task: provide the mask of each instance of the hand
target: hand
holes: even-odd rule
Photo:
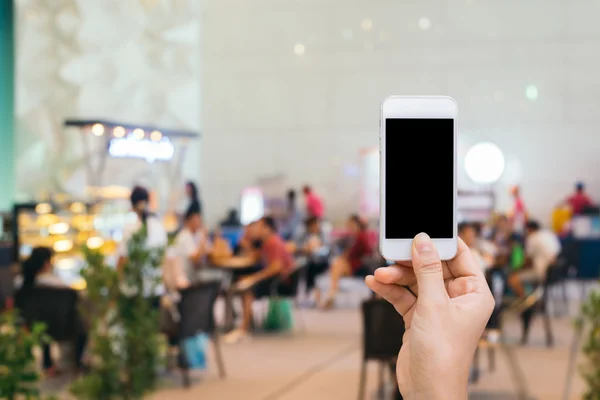
[[[398,263],[394,266],[379,268],[374,275],[366,278],[367,286],[391,303],[404,318],[406,329],[397,364],[397,376],[400,390],[405,399],[467,399],[467,391],[469,371],[477,345],[494,307],[494,300],[480,267],[463,241],[459,237],[457,256],[452,260],[442,263],[435,247],[428,235],[421,233],[413,241],[412,262]]]

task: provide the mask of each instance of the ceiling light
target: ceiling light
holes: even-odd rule
[[[69,230],[69,224],[65,222],[60,222],[50,225],[48,228],[48,233],[54,235],[61,235],[67,233]]]
[[[423,17],[419,19],[418,24],[419,28],[423,30],[427,30],[431,27],[431,23],[430,19],[426,17]]]
[[[50,204],[46,203],[40,203],[36,205],[35,210],[37,214],[47,214],[51,212],[52,210],[52,208]]]
[[[303,55],[305,52],[305,47],[303,44],[299,43],[294,46],[294,50],[295,54],[299,55]]]
[[[157,142],[161,140],[163,136],[161,132],[157,130],[155,130],[151,132],[150,137],[152,141],[156,141]]]
[[[145,134],[144,130],[140,128],[136,128],[133,132],[133,137],[137,140],[141,140],[144,138]]]
[[[476,183],[483,184],[493,184],[502,176],[505,166],[505,161],[504,156],[501,150],[496,144],[489,142],[481,142],[471,147],[466,154],[464,164],[465,170],[469,178]]]
[[[53,246],[53,250],[56,252],[66,252],[70,251],[73,247],[73,243],[72,240],[66,239],[64,240],[60,240],[55,242]]]
[[[104,239],[100,237],[89,237],[86,242],[86,246],[90,249],[97,249],[101,248],[104,244]]]
[[[101,136],[104,134],[105,130],[105,126],[99,123],[97,123],[92,126],[92,133],[96,136]]]
[[[533,101],[537,100],[539,94],[538,92],[538,88],[534,85],[528,85],[526,89],[526,93],[525,93],[528,100]]]
[[[371,31],[373,26],[373,22],[370,18],[366,18],[362,20],[361,24],[361,28],[365,31]]]
[[[119,138],[121,138],[125,136],[126,132],[125,128],[121,126],[118,126],[113,129],[113,136]]]

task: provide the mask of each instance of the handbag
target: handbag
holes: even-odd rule
[[[292,302],[290,299],[280,298],[270,298],[267,315],[263,324],[263,330],[271,332],[282,332],[290,330],[293,328],[293,323]]]
[[[208,340],[209,338],[207,334],[203,333],[199,333],[184,340],[182,344],[184,354],[189,368],[192,369],[198,369],[203,370],[207,368],[207,356],[206,358]]]

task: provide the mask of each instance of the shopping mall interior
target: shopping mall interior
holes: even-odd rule
[[[313,400],[383,399],[600,399],[600,100],[600,0],[0,0],[0,398],[118,399]],[[393,208],[408,218],[413,198],[435,219],[445,204],[403,185],[411,176],[422,182],[436,181],[436,161],[426,152],[441,144],[433,132],[402,132],[427,138],[423,146],[387,149],[385,163],[380,163],[381,103],[392,96],[451,96],[459,107],[455,123],[455,226],[460,256],[445,263],[420,261],[420,237],[414,239],[412,264],[395,264],[380,253],[380,208]],[[480,294],[478,318],[450,319],[440,304],[454,304]],[[403,164],[400,175],[384,182],[404,188],[396,199],[380,196],[381,168],[389,163]],[[429,276],[438,278],[445,303],[427,299]],[[468,258],[470,275],[458,275],[460,259]],[[422,336],[429,315],[441,325]],[[459,295],[451,291],[459,279],[468,279]]]

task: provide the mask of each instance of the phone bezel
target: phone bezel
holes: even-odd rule
[[[386,173],[385,168],[386,151],[385,144],[385,119],[390,118],[450,118],[454,119],[453,130],[454,156],[453,175],[453,235],[451,239],[444,239],[432,238],[442,260],[452,259],[457,254],[457,123],[458,109],[456,101],[452,97],[442,96],[389,96],[382,102],[380,112],[380,140],[379,144],[380,152],[380,218],[379,222],[380,228],[379,238],[381,254],[387,259],[396,261],[403,260],[410,260],[413,239],[386,239],[385,234],[385,195],[386,191],[385,182]],[[409,192],[411,188],[404,188]]]

